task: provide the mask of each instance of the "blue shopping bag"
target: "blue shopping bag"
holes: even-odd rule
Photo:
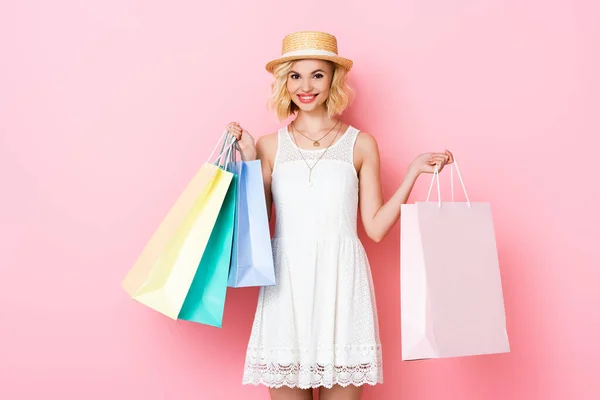
[[[236,288],[258,286],[268,286],[276,284],[272,249],[261,164],[261,160],[245,161],[237,161],[234,153],[232,160],[228,165],[227,170],[237,176],[236,184],[237,190],[236,208],[233,235],[233,239],[228,286]]]

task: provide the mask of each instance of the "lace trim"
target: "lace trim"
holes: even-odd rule
[[[292,388],[297,387],[304,389],[323,387],[330,388],[335,384],[345,387],[349,385],[360,386],[365,384],[374,385],[383,382],[381,351],[380,346],[360,346],[364,350],[360,353],[364,358],[366,354],[371,361],[347,365],[336,365],[332,363],[304,363],[300,362],[280,363],[266,361],[264,357],[257,357],[258,353],[264,354],[266,352],[270,353],[274,351],[256,350],[250,350],[244,367],[243,384],[262,385],[272,388],[278,388],[285,386]],[[275,352],[285,351],[289,354],[299,354],[309,352],[309,350],[287,350],[280,349]],[[356,346],[346,346],[345,350]]]

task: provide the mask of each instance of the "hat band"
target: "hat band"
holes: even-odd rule
[[[339,56],[335,53],[330,51],[314,49],[300,49],[302,50],[297,50],[284,53],[281,57],[285,57],[306,56],[331,56],[335,57]]]

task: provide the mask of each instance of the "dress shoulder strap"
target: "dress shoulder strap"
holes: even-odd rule
[[[287,133],[286,127],[284,126],[278,130],[278,141],[277,150],[274,162],[273,169],[273,173],[278,165],[293,160],[294,158],[293,154],[294,148]]]
[[[356,141],[358,136],[360,132],[360,130],[351,126],[347,133],[348,137],[348,141],[349,145],[348,145],[346,158],[349,163],[353,165],[354,165],[354,150]]]

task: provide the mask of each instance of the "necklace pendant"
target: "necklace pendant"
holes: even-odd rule
[[[314,141],[313,144],[314,147],[320,147],[320,145],[319,141]]]

